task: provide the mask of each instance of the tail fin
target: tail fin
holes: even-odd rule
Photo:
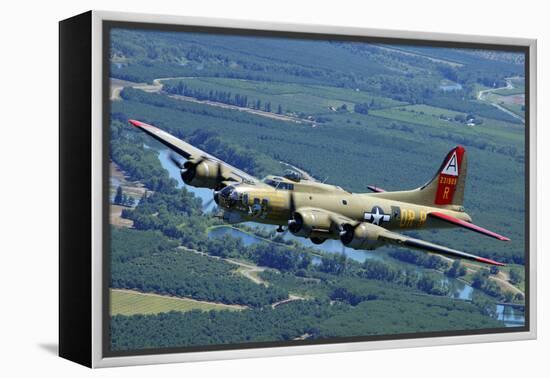
[[[453,205],[462,206],[464,198],[464,193],[467,171],[467,162],[465,150],[462,146],[457,146],[447,154],[440,168],[432,180],[420,188],[420,192],[425,192],[426,196],[433,198],[433,205]]]
[[[467,171],[467,161],[465,148],[461,146],[457,146],[447,154],[440,167],[433,178],[423,186],[417,189],[408,191],[388,192],[374,194],[379,197],[423,205],[447,208],[457,208],[462,207],[463,203],[465,186]]]

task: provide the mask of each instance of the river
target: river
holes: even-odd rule
[[[337,240],[328,240],[320,245],[315,245],[308,239],[297,237],[290,233],[286,233],[284,238],[290,240],[296,240],[304,245],[324,252],[333,253],[343,253],[349,258],[362,263],[368,259],[373,259],[382,261],[388,259],[393,259],[385,253],[379,253],[375,251],[359,251],[345,247]],[[204,210],[209,211],[213,210],[216,205],[212,201],[213,191],[209,189],[192,187],[185,184],[181,179],[179,169],[174,165],[170,159],[170,151],[167,149],[161,149],[159,155],[159,159],[163,167],[168,171],[169,175],[177,181],[180,188],[184,187],[197,196],[205,203],[210,203]],[[223,226],[212,229],[209,233],[209,237],[223,237],[227,235],[234,237],[240,238],[245,246],[247,246],[257,243],[266,243],[267,241],[259,237],[250,234],[229,226]],[[469,285],[459,280],[447,277],[441,273],[441,277],[442,282],[446,282],[451,288],[449,296],[457,299],[466,300],[471,300],[475,289]],[[512,308],[501,305],[496,305],[496,311],[499,319],[504,321],[507,327],[512,327],[523,326],[524,318],[523,313]],[[249,222],[248,226],[271,229],[275,226],[263,225]],[[319,264],[321,260],[317,257],[313,259],[313,263]],[[423,268],[417,267],[419,271]]]

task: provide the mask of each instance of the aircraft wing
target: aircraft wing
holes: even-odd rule
[[[493,265],[500,266],[504,266],[505,264],[496,261],[471,254],[461,251],[442,246],[432,243],[417,239],[384,229],[379,232],[379,238],[391,244],[399,246],[411,248],[433,253],[466,259]]]
[[[194,158],[202,158],[219,163],[223,166],[222,172],[225,180],[232,181],[250,183],[258,183],[259,180],[243,171],[228,164],[202,150],[197,148],[154,126],[135,120],[129,120],[129,123],[151,136],[158,141],[186,159],[188,160]]]
[[[478,233],[492,237],[502,241],[509,241],[510,239],[506,237],[476,225],[443,213],[439,212],[430,212],[427,216],[438,219],[444,222],[448,223],[468,229]]]

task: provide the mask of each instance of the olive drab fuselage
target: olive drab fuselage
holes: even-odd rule
[[[237,184],[226,187],[225,191],[232,193],[232,198],[220,196],[219,204],[224,211],[224,219],[231,223],[235,223],[247,221],[285,226],[291,217],[291,192],[295,203],[294,207],[307,214],[313,214],[316,218],[317,229],[321,234],[315,236],[337,239],[339,234],[329,232],[331,220],[336,219],[340,216],[346,217],[359,223],[368,222],[389,229],[407,229],[436,228],[449,227],[444,223],[429,218],[428,214],[432,211],[443,212],[470,223],[471,217],[460,209],[444,209],[408,203],[382,198],[376,193],[351,193],[339,187],[311,181],[295,181],[284,177],[268,176],[259,184]],[[322,221],[323,214],[315,214],[317,209],[322,209],[324,213],[332,214],[332,218]],[[323,225],[328,229],[323,233]]]

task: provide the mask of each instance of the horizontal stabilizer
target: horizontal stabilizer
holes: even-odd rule
[[[373,192],[374,192],[378,193],[385,192],[385,190],[381,188],[377,187],[373,185],[368,185],[367,188]]]

